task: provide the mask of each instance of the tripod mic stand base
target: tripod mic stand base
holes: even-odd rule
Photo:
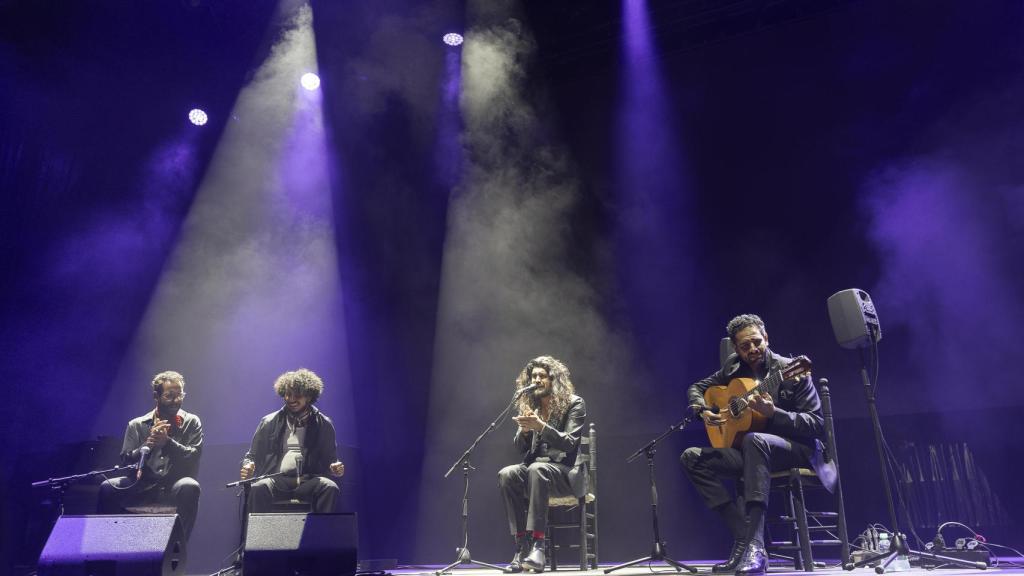
[[[497,570],[504,573],[508,573],[508,570],[503,567],[484,562],[477,561],[472,559],[470,552],[467,548],[457,548],[458,558],[456,561],[437,571],[434,574],[438,576],[445,574],[450,574],[452,569],[456,566],[463,564],[470,564],[480,566]]]
[[[656,543],[650,556],[637,559],[605,569],[603,573],[607,574],[620,569],[651,562],[661,561],[666,563],[673,567],[678,572],[685,570],[691,573],[697,573],[697,568],[677,561],[665,555],[663,543]]]

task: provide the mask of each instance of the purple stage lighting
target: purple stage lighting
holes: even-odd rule
[[[202,110],[197,108],[189,111],[188,117],[190,122],[197,126],[201,126],[207,123],[208,119],[207,114]]]
[[[460,46],[463,42],[463,36],[457,33],[452,32],[444,35],[442,39],[447,45],[452,46]]]
[[[300,80],[300,84],[307,90],[311,91],[315,90],[319,87],[321,82],[319,76],[313,73],[309,72],[304,74],[303,74]]]

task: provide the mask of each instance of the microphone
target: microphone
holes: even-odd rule
[[[144,465],[147,458],[151,451],[150,447],[145,445],[140,448],[140,452],[139,461],[137,465],[137,480],[141,479],[142,474]]]
[[[531,385],[521,388],[516,392],[515,396],[517,397],[542,386],[539,384],[531,384]]]

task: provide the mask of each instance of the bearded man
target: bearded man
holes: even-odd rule
[[[586,417],[585,401],[576,395],[568,368],[560,361],[550,356],[541,356],[530,361],[515,379],[516,391],[534,385],[532,391],[520,395],[518,402],[518,415],[514,418],[518,426],[514,439],[515,447],[524,455],[521,463],[507,466],[499,471],[499,486],[504,503],[511,533],[515,541],[515,554],[508,567],[510,572],[520,572],[526,569],[542,572],[545,566],[544,544],[549,496],[567,496],[573,494],[569,474],[575,462]]]

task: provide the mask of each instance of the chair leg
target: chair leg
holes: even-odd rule
[[[798,470],[795,469],[791,471],[791,487],[792,499],[795,509],[794,510],[799,533],[801,563],[803,564],[803,570],[809,572],[814,570],[813,558],[809,531],[808,526],[802,481],[801,481]]]
[[[834,495],[837,518],[838,533],[841,544],[841,560],[844,565],[850,561],[850,550],[849,539],[846,522],[845,510],[841,481],[837,476],[837,480]]]
[[[590,503],[590,544],[586,557],[590,559],[590,566],[591,570],[597,570],[597,566],[600,561],[597,555],[598,546],[597,545],[597,500]]]
[[[555,573],[558,569],[557,548],[554,536],[554,531],[549,530],[549,532],[545,535],[549,559],[550,557],[550,563],[551,571]]]
[[[587,529],[588,524],[587,517],[587,506],[585,497],[581,497],[578,506],[580,516],[579,527],[579,549],[580,553],[579,568],[582,572],[587,569],[588,559],[588,552]]]
[[[554,572],[558,570],[557,549],[557,544],[555,538],[555,530],[551,528],[551,509],[549,506],[547,513],[548,521],[545,536],[545,542],[551,571]]]
[[[785,491],[786,500],[785,502],[788,509],[788,517],[792,519],[789,526],[794,544],[798,544],[799,540],[799,527],[796,520],[797,516],[793,493],[793,481],[790,477],[788,487]],[[803,571],[803,566],[800,554],[794,551],[792,558],[793,566],[795,571]]]

